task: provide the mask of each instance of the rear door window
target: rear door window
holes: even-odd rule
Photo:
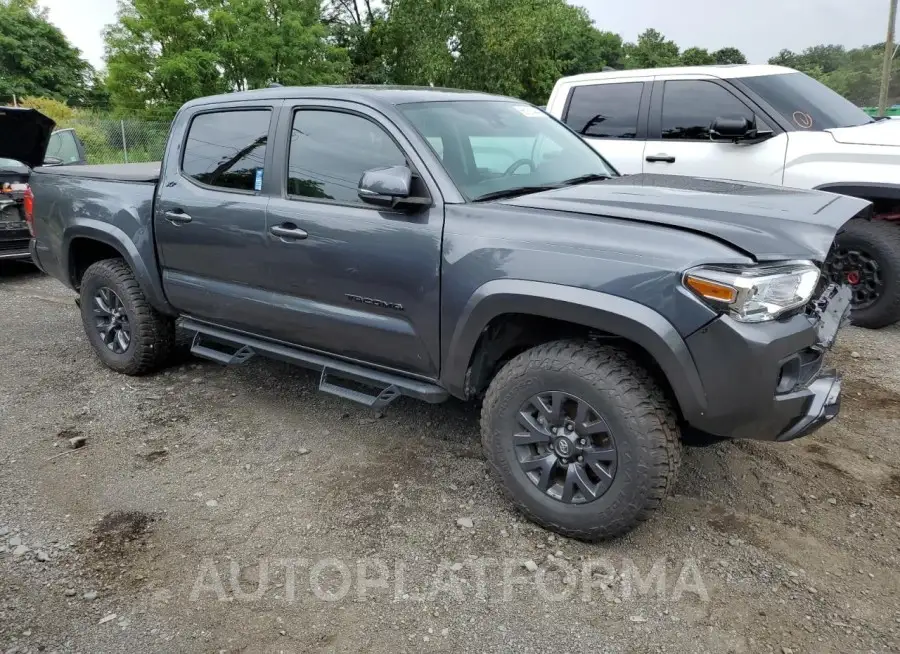
[[[586,137],[603,138],[632,139],[636,138],[641,99],[644,86],[644,82],[623,82],[581,86],[574,87],[565,118],[565,123],[573,130]]]
[[[269,109],[253,110],[236,110],[205,113],[195,116],[190,125],[182,159],[182,172],[190,178],[202,184],[228,189],[253,192],[261,190],[271,114]]]

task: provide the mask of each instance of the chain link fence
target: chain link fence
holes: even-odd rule
[[[158,161],[162,159],[167,140],[170,125],[169,121],[153,121],[134,119],[118,119],[95,117],[80,117],[68,123],[67,127],[73,129],[84,148],[84,158],[88,164],[134,163],[141,162]]]

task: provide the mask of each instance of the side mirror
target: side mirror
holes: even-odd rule
[[[57,166],[63,164],[63,160],[56,157],[48,156],[44,158],[43,163],[44,166]]]
[[[710,135],[713,140],[731,140],[736,141],[755,137],[755,126],[751,121],[746,118],[731,118],[719,117],[714,120],[710,130]]]
[[[412,189],[412,171],[406,166],[387,167],[371,169],[364,172],[358,186],[358,196],[364,202],[375,205],[390,208],[396,208],[401,206],[430,204],[430,199],[410,197]]]

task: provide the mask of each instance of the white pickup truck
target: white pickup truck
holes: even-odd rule
[[[666,68],[589,73],[558,80],[545,110],[580,134],[623,174],[662,174],[727,179],[806,189],[820,189],[871,200],[874,220],[852,220],[838,237],[826,267],[833,278],[847,281],[853,286],[853,324],[876,329],[900,321],[900,201],[900,121],[874,119],[826,86],[793,69],[767,65]]]

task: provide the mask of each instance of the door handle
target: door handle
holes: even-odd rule
[[[305,230],[290,224],[286,224],[284,225],[278,225],[270,228],[270,233],[280,238],[292,240],[302,240],[308,238],[308,234]]]
[[[164,214],[165,219],[171,223],[176,225],[179,224],[184,224],[188,223],[192,221],[192,217],[182,211],[166,211]]]
[[[673,156],[664,154],[659,154],[657,155],[649,155],[645,157],[645,161],[653,163],[654,162],[670,163],[674,163],[677,159]]]

